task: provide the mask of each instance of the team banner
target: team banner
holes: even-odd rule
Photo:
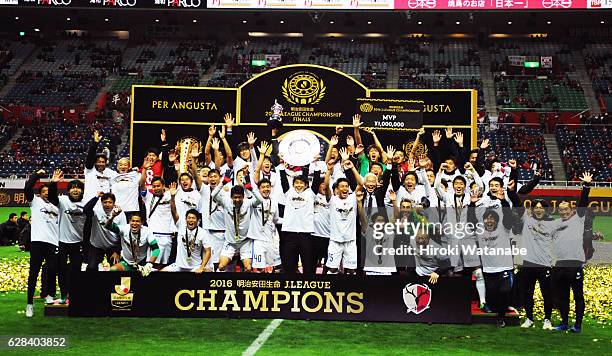
[[[420,100],[375,99],[371,98],[361,98],[357,100],[358,106],[358,112],[361,116],[365,126],[376,129],[399,130],[418,130],[422,127],[423,123],[422,111],[424,106],[424,101]]]
[[[370,98],[381,99],[390,99],[419,102],[423,104],[421,109],[423,125],[428,126],[436,125],[443,126],[470,126],[475,123],[477,104],[477,94],[476,90],[466,89],[450,89],[446,90],[424,89],[374,89],[370,91]],[[473,132],[473,138],[475,138],[477,133]]]
[[[138,102],[138,105],[134,105],[132,115],[133,121],[164,122],[171,121],[175,122],[216,124],[223,123],[223,114],[228,113],[235,113],[236,109],[237,91],[231,88],[204,88],[170,87],[134,86],[132,100]]]
[[[200,275],[192,273],[154,273],[146,277],[135,274],[115,272],[83,272],[73,276],[69,315],[76,317],[122,316],[129,317],[177,317],[276,318],[289,319],[444,323],[471,324],[470,297],[470,280],[463,278],[441,278],[435,286],[423,281],[401,276],[362,276],[322,275],[316,276],[273,274],[208,273]]]
[[[289,65],[268,71],[245,83],[240,89],[240,124],[256,124],[265,122],[273,113],[271,106],[276,100],[283,108],[282,117],[285,125],[309,126],[319,126],[352,125],[352,117],[355,113],[355,103],[357,98],[367,97],[367,88],[346,74],[326,67],[309,65]]]

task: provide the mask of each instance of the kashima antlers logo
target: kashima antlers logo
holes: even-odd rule
[[[405,304],[407,308],[407,313],[412,313],[419,314],[428,309],[431,301],[431,290],[428,285],[418,284],[412,284],[408,283],[403,290],[403,299]]]

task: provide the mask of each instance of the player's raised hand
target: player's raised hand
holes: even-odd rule
[[[348,160],[349,158],[349,154],[346,148],[342,147],[339,151],[342,161]]]
[[[115,217],[119,215],[120,213],[121,215],[122,210],[120,206],[116,205],[114,205],[112,212],[113,217]]]
[[[393,157],[395,152],[396,152],[395,148],[391,145],[389,145],[387,146],[386,155],[389,160],[391,160]]]
[[[98,143],[102,140],[102,136],[100,134],[98,130],[94,130],[93,134],[93,138],[96,143]]]
[[[342,165],[345,170],[353,169],[354,167],[354,165],[352,161],[347,159],[348,160],[343,161]]]
[[[164,129],[162,129],[160,134],[160,138],[161,142],[166,142],[166,138],[167,138],[166,134],[166,130]]]
[[[331,137],[330,142],[331,146],[337,146],[339,142],[339,137],[336,135],[335,135]]]
[[[247,141],[249,145],[251,148],[255,146],[254,145],[257,139],[254,132],[249,132],[247,135]]]
[[[445,132],[446,138],[450,140],[453,136],[453,131],[452,127],[447,127],[445,130]]]
[[[408,171],[413,171],[415,170],[415,166],[416,162],[415,158],[411,156],[412,157],[409,157],[407,161],[408,167]]]
[[[208,129],[208,133],[210,137],[214,136],[216,133],[216,129],[215,125],[211,125]]]
[[[61,169],[56,169],[53,174],[52,179],[51,177],[51,182],[56,183],[60,181],[63,177],[63,173]]]
[[[432,138],[434,146],[437,146],[441,140],[441,132],[438,130],[434,130],[432,134]]]
[[[589,184],[591,183],[593,179],[593,175],[590,172],[586,171],[578,178],[585,184]]]
[[[466,162],[464,165],[464,168],[466,172],[474,172],[475,170],[473,166],[470,162]]]
[[[490,143],[489,139],[487,138],[485,139],[481,142],[480,147],[481,149],[485,149],[489,147]]]
[[[334,160],[330,160],[327,162],[326,163],[328,171],[333,171],[335,164]]]
[[[417,135],[417,136],[421,136],[421,135],[425,134],[425,129],[422,127],[418,130]]]
[[[423,154],[421,154],[420,156],[419,154],[418,163],[420,168],[425,169],[429,163],[430,161],[427,155]]]
[[[173,150],[168,153],[168,159],[170,162],[174,162],[176,161],[178,157],[177,150]]]
[[[439,276],[437,273],[433,272],[430,275],[429,282],[432,284],[436,284],[438,280]]]
[[[193,144],[191,151],[191,157],[195,159],[197,159],[200,155],[199,148],[198,150],[198,145]]]
[[[341,135],[339,134],[343,131],[344,127],[340,125],[337,125],[335,128],[335,134],[337,135]]]
[[[225,139],[226,133],[226,126],[224,126],[226,125],[222,126],[220,131],[219,133],[219,137],[221,140]]]
[[[270,146],[268,142],[264,141],[261,141],[259,147],[258,146],[258,150],[260,154],[260,155],[264,156],[266,155],[268,150]]]
[[[460,146],[458,147],[463,147],[464,143],[464,137],[462,132],[458,132],[454,134],[454,138],[455,142]]]
[[[354,128],[359,128],[364,123],[361,120],[361,115],[357,114],[355,114],[352,119],[352,123]]]
[[[225,125],[229,131],[230,130],[231,130],[235,122],[235,120],[232,115],[231,113],[227,113],[224,115],[224,119]]]
[[[36,171],[36,174],[40,176],[46,175],[46,171],[43,169],[39,169],[41,170]]]
[[[171,182],[169,186],[169,191],[171,195],[171,196],[175,196],[177,193],[178,192],[177,187],[178,186],[176,182]]]
[[[211,142],[211,146],[213,150],[218,151],[220,147],[220,141],[217,137],[213,138]]]

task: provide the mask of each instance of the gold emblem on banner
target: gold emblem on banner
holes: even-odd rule
[[[427,145],[421,142],[419,142],[417,146],[415,154],[418,156],[422,154],[428,155],[428,149]],[[412,147],[414,143],[414,139],[404,144],[404,146],[403,146],[406,157],[409,157]]]
[[[367,102],[360,104],[360,110],[363,112],[368,113],[373,111],[373,105]]]
[[[295,73],[288,77],[284,82],[282,86],[282,92],[285,99],[292,104],[316,104],[320,102],[324,96],[326,91],[326,87],[323,80],[313,73],[304,71]]]
[[[10,202],[10,197],[7,193],[3,192],[0,192],[0,206],[8,205]]]
[[[131,286],[131,277],[121,277],[120,285],[115,285],[115,293],[111,293],[111,305],[114,310],[123,310],[127,311],[131,310],[133,299],[133,294],[130,290]]]

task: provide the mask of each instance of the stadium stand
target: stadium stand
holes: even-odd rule
[[[447,75],[451,77],[466,78],[476,78],[480,77],[480,67],[478,53],[478,45],[474,42],[460,41],[444,42],[413,40],[407,41],[400,43],[398,54],[400,63],[400,68],[405,75],[413,75],[426,76]]]
[[[571,52],[569,46],[564,43],[559,43],[542,38],[540,39],[534,39],[530,41],[517,41],[513,40],[505,41],[498,41],[494,42],[490,50],[492,56],[491,71],[495,73],[504,71],[510,74],[561,74],[569,72],[574,72],[575,68],[570,64],[571,60]],[[509,64],[508,56],[549,56],[553,57],[553,69],[539,68],[534,71],[527,69],[522,66],[516,67]]]
[[[218,49],[215,41],[190,41],[150,40],[129,47],[125,50],[120,72],[123,76],[133,73],[140,75],[140,80],[149,77],[162,78],[173,85],[192,86],[198,85],[202,73],[207,71],[217,56]],[[137,84],[144,84],[142,81]]]
[[[11,145],[0,152],[0,177],[9,177],[13,176],[22,177],[37,169],[45,169],[50,172],[55,168],[61,168],[68,177],[82,177],[84,166],[84,153],[87,149],[93,130],[100,130],[106,139],[106,143],[109,149],[111,161],[117,161],[117,146],[121,144],[121,138],[124,128],[124,122],[113,120],[110,112],[99,112],[94,123],[79,122],[75,124],[50,115],[25,127],[19,136],[14,139]],[[5,136],[0,132],[1,141]]]
[[[12,75],[14,75],[27,57],[31,54],[35,47],[34,44],[24,39],[19,41],[9,40],[4,40],[0,42],[0,72],[7,78]]]
[[[280,55],[280,61],[272,66],[280,66],[297,63],[302,46],[302,41],[260,40],[254,40],[250,41],[228,43],[220,52],[216,68],[213,72],[212,76],[207,85],[213,87],[238,87],[255,74],[263,71],[271,66],[253,67],[250,60],[256,57],[264,60],[266,55]]]
[[[484,106],[484,98],[480,73],[480,67],[478,53],[478,47],[475,42],[463,41],[442,42],[419,40],[406,40],[400,44],[398,52],[400,75],[398,83],[398,88],[415,89],[423,88],[446,89],[453,89],[472,88],[478,90],[478,96],[479,106]]]
[[[68,106],[89,105],[102,87],[104,83],[104,77],[94,72],[56,72],[24,71],[16,80],[16,85],[11,88],[4,101],[25,105],[38,106],[44,107],[51,106]]]
[[[583,111],[589,109],[580,84],[576,81],[568,78],[544,79],[509,79],[504,76],[496,76],[496,91],[497,103],[503,110],[532,110],[557,111]]]
[[[381,43],[365,42],[357,40],[330,40],[321,40],[313,44],[311,52],[308,58],[300,58],[307,63],[322,65],[337,69],[347,73],[367,86],[371,88],[385,88],[389,61],[393,60],[393,46],[386,46]]]
[[[490,145],[486,155],[489,158],[497,156],[501,161],[506,162],[511,159],[517,160],[518,166],[519,180],[524,181],[531,179],[533,175],[533,163],[537,164],[538,169],[542,169],[542,180],[553,180],[553,169],[547,151],[542,130],[534,127],[498,125],[492,129],[488,126],[479,125],[478,136],[481,138],[490,140]]]
[[[560,149],[562,153],[562,159],[566,169],[566,177],[568,181],[576,182],[580,181],[578,177],[583,171],[588,170],[592,172],[596,180],[601,181],[608,181],[612,180],[612,140],[609,126],[594,126],[572,127],[563,126],[556,129],[556,138]]]
[[[118,66],[121,61],[121,56],[125,45],[125,41],[105,39],[96,40],[90,39],[62,39],[54,41],[48,41],[38,48],[34,58],[30,63],[31,71],[48,72],[62,71],[81,72],[88,72],[94,70],[106,70],[110,71]]]

